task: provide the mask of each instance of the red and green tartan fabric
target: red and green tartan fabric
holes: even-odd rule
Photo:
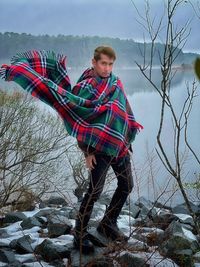
[[[132,111],[126,96],[120,79],[112,73],[108,78],[102,78],[96,75],[93,68],[89,68],[85,70],[74,87],[71,87],[70,80],[66,69],[65,62],[66,57],[50,51],[27,51],[29,52],[18,54],[12,58],[10,66],[4,64],[0,69],[1,76],[7,81],[14,81],[33,96],[39,99],[49,105],[56,110],[63,120],[67,131],[69,135],[74,136],[77,140],[93,147],[100,152],[117,157],[120,157],[126,154],[131,143],[135,138],[137,131],[143,128],[140,124],[136,122]]]

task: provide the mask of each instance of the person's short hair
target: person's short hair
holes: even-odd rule
[[[115,60],[116,60],[116,54],[113,48],[108,46],[101,46],[97,47],[94,51],[94,59],[97,61],[101,59],[101,54],[103,54]]]

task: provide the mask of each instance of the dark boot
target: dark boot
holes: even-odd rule
[[[85,228],[81,228],[81,225],[78,219],[76,222],[76,225],[74,231],[74,239],[73,244],[75,249],[77,249],[84,254],[89,254],[93,252],[94,252],[94,247],[90,240],[89,241],[88,234]]]
[[[79,234],[75,233],[74,236],[74,240],[73,245],[74,243],[74,248],[77,249],[84,254],[89,254],[94,252],[94,247],[90,240],[89,240],[87,232],[85,232],[80,236]]]
[[[128,236],[124,235],[119,229],[116,221],[106,220],[102,220],[99,224],[97,228],[97,230],[99,233],[107,238],[109,238],[114,241],[116,241],[127,242],[128,238]]]

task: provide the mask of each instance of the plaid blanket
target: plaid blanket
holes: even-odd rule
[[[71,87],[70,80],[66,69],[65,62],[66,57],[50,51],[29,51],[25,53],[18,54],[12,58],[10,66],[4,64],[0,69],[0,75],[7,81],[14,81],[33,96],[46,103],[56,110],[63,120],[67,131],[69,135],[74,136],[77,140],[93,147],[98,151],[117,157],[120,157],[126,154],[131,143],[134,139],[139,129],[143,128],[140,124],[136,122],[130,106],[125,94],[122,84],[119,78],[112,74],[107,78],[102,78],[95,75],[93,67],[85,70],[74,87]]]

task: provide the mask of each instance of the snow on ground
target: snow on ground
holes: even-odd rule
[[[34,240],[35,240],[32,244],[33,249],[35,249],[35,247],[41,243],[46,239],[48,239],[46,237],[42,238],[40,237],[38,232],[40,229],[40,227],[36,226],[29,229],[23,230],[21,226],[20,225],[22,221],[18,221],[18,222],[12,224],[6,227],[0,229],[3,229],[8,233],[9,237],[1,238],[1,242],[5,244],[5,245],[9,245],[12,240],[17,239],[24,236],[24,235],[28,235]],[[51,238],[50,240],[54,242],[56,244],[64,245],[71,244],[73,240],[73,236],[71,235],[63,235],[56,238]],[[75,223],[75,220],[70,220],[74,226]],[[47,230],[45,228],[44,230],[47,234]]]
[[[197,241],[197,239],[195,235],[190,231],[182,227],[183,233],[185,234],[186,238],[193,241]]]
[[[181,214],[177,213],[179,214],[173,214],[176,216],[180,219],[184,221],[188,219],[189,218],[193,219],[191,218],[193,217],[187,214]]]
[[[125,228],[132,226],[135,221],[136,220],[128,215],[122,215],[124,216],[120,216],[118,220],[118,227],[123,229],[127,229]]]

